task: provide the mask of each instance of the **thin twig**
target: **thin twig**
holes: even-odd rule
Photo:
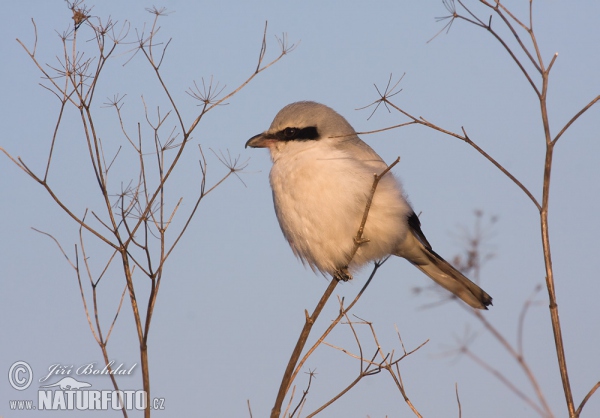
[[[553,416],[552,411],[534,374],[525,359],[508,341],[488,320],[485,316],[473,310],[469,310],[485,327],[517,362],[527,377],[534,390],[543,409],[542,416]]]
[[[598,95],[585,106],[569,120],[561,130],[555,137],[551,142],[556,143],[558,140],[565,132],[579,117],[600,100],[600,95]]]
[[[364,230],[371,206],[378,184],[382,177],[386,175],[393,167],[399,163],[401,157],[397,157],[397,159],[393,162],[384,170],[379,174],[374,174],[374,178],[370,194],[367,200],[361,223],[354,240],[355,246],[354,244],[353,251],[350,253],[349,260],[347,264],[348,266],[362,244],[368,242],[368,239],[363,239],[363,234]]]
[[[462,416],[462,409],[460,400],[459,396],[458,387],[458,383],[455,383],[455,389],[456,397],[458,408],[458,418],[461,418]]]
[[[304,390],[301,398],[298,403],[296,407],[288,417],[293,418],[297,411],[300,415],[302,408],[306,400],[306,398],[309,392],[312,381],[312,380],[315,376],[315,375],[314,371],[309,371],[309,378],[306,390]]]
[[[600,388],[600,381],[595,384],[582,401],[576,412],[576,416],[580,415],[583,408],[592,395],[595,393],[598,388]]]
[[[311,315],[309,317],[307,312],[305,310],[306,320],[297,342],[284,373],[277,397],[271,413],[271,418],[279,418],[280,414],[280,409],[286,394],[293,380],[293,372],[312,328],[314,324],[339,281],[335,278],[332,278],[328,286]]]
[[[248,398],[247,403],[248,409],[250,417],[251,418],[253,418],[252,410],[251,409],[250,401]]]
[[[462,130],[464,135],[461,135],[445,129],[428,121],[422,117],[417,118],[388,100],[386,95],[383,95],[379,100],[383,101],[412,120],[414,123],[422,125],[445,134],[462,140],[471,146],[493,164],[518,186],[532,201],[538,209],[541,209],[541,205],[533,195],[518,179],[474,142],[468,136],[463,126]],[[397,125],[398,126],[402,126],[405,124]]]

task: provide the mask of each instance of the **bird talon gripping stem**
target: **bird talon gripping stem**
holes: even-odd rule
[[[358,238],[354,237],[354,241],[355,245],[360,246],[366,243],[370,242],[370,239],[366,238],[356,239]]]
[[[346,282],[352,279],[352,275],[349,272],[347,267],[343,267],[343,268],[337,270],[334,275],[334,278],[339,281],[343,281]]]

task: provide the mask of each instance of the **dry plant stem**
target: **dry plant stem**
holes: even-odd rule
[[[316,349],[320,345],[324,343],[324,340],[346,314],[358,301],[374,277],[379,268],[385,260],[380,263],[376,263],[368,279],[355,298],[347,308],[341,309],[337,317],[332,322],[329,327],[325,330],[321,336],[307,352],[299,362],[290,380],[292,383],[302,368],[304,364]]]
[[[554,282],[549,233],[548,213],[551,172],[552,167],[554,143],[551,138],[546,98],[548,89],[549,71],[549,67],[548,70],[543,69],[542,76],[543,83],[542,88],[542,93],[540,97],[540,104],[546,142],[546,155],[544,168],[543,185],[542,208],[540,212],[540,221],[544,259],[546,271],[546,282],[549,298],[549,306],[557,356],[563,387],[570,418],[575,418],[576,414],[571,387],[569,379],[561,327],[560,322]],[[544,67],[540,57],[540,64]]]
[[[403,383],[401,377],[399,369],[398,361],[395,362],[396,371],[394,372],[392,364],[387,364],[384,368],[389,372],[395,383],[401,393],[404,400],[411,410],[418,418],[422,418],[422,416],[413,404],[409,398],[407,394]]]
[[[284,412],[283,416],[286,417],[288,417],[288,413],[292,405],[292,404],[295,394],[296,387],[295,384],[292,388],[290,397],[285,411]]]
[[[429,128],[464,141],[475,149],[508,177],[529,197],[537,208],[541,209],[540,204],[530,191],[513,175],[492,157],[470,139],[463,128],[463,134],[461,135],[445,129],[428,121],[422,117],[416,117],[389,101],[385,96],[380,99],[385,103],[411,119],[415,123]]]
[[[409,352],[407,352],[399,332],[396,330],[403,350],[403,354],[398,360],[393,360],[393,354],[384,356],[383,351],[379,349],[382,359],[381,367],[388,371],[402,395],[405,402],[418,418],[422,418],[422,416],[410,400],[406,392],[402,379],[399,367],[400,361],[417,351],[430,341],[428,339],[416,348]],[[374,339],[378,347],[381,347],[376,335],[373,325],[369,322],[368,324],[371,330]]]
[[[88,261],[89,258],[86,253],[84,243],[81,225],[79,229],[81,251],[88,276],[92,289],[92,296],[96,329],[98,334],[97,341],[101,349],[104,361],[108,371],[113,386],[117,392],[121,402],[122,407],[121,409],[125,418],[127,418],[128,414],[123,401],[121,392],[119,391],[118,384],[115,377],[112,373],[112,369],[107,349],[107,344],[111,333],[121,308],[125,294],[125,289],[123,292],[115,316],[105,339],[103,335],[98,311],[97,286],[102,276],[102,274],[95,283],[94,283]],[[89,317],[81,283],[79,272],[78,273],[78,279],[80,286],[81,295],[84,303],[84,308],[88,317]],[[107,269],[114,257],[114,252],[106,266]],[[94,331],[92,328],[92,332],[94,335]]]
[[[311,418],[321,412],[325,409],[330,405],[338,400],[357,384],[360,380],[371,372],[368,368],[365,372],[360,373],[358,377],[339,393],[336,395],[325,404],[307,416],[306,418]],[[376,354],[373,356],[377,356],[377,352]]]
[[[546,67],[541,51],[533,29],[532,0],[529,3],[529,24],[521,22],[500,0],[491,1],[479,0],[480,3],[486,6],[501,19],[504,25],[508,28],[518,47],[513,52],[513,47],[492,26],[491,17],[485,21],[479,18],[465,6],[462,0],[455,0],[469,14],[464,16],[457,12],[454,1],[447,2],[447,8],[451,13],[449,27],[455,19],[461,19],[486,30],[502,45],[528,81],[538,98],[546,145],[546,151],[543,176],[542,198],[540,203],[528,189],[501,165],[469,139],[465,131],[460,135],[443,129],[427,121],[423,117],[417,118],[389,102],[390,94],[386,91],[381,97],[380,101],[390,105],[416,123],[420,124],[463,140],[473,147],[506,175],[532,200],[539,212],[543,254],[546,274],[545,278],[549,299],[549,307],[557,358],[568,411],[571,418],[579,417],[580,409],[576,411],[569,379],[553,275],[549,231],[549,195],[554,146],[558,140],[576,120],[600,100],[600,95],[595,97],[568,121],[553,139],[551,133],[547,105],[547,96],[550,72],[558,56],[556,52]],[[522,51],[534,67],[532,71],[528,70],[518,56]],[[528,45],[519,37],[518,29],[525,31],[529,40]]]
[[[534,304],[534,298],[541,289],[541,285],[537,285],[532,294],[525,302],[519,316],[517,335],[517,351],[520,356],[524,356],[523,341],[525,318],[530,307],[530,306]]]
[[[271,413],[271,418],[280,418],[281,406],[287,393],[288,388],[293,380],[292,377],[293,372],[307,340],[313,325],[320,314],[330,296],[333,292],[339,281],[337,278],[332,278],[328,286],[310,317],[306,311],[306,320],[297,342],[284,373],[277,397]]]
[[[79,264],[79,255],[77,245],[75,245],[75,264],[71,261],[56,238],[50,234],[32,227],[32,229],[37,232],[47,236],[54,241],[63,255],[76,273],[85,314],[91,331],[94,338],[99,345],[101,349],[105,363],[109,372],[112,370],[106,346],[115,323],[122,306],[126,288],[123,292],[114,318],[105,339],[103,335],[98,313],[98,307],[96,287],[101,277],[94,283],[89,268],[82,235],[82,229],[80,226],[79,234],[82,254],[92,289],[92,294],[95,322],[95,327],[94,327],[87,304],[81,278],[81,272]],[[111,381],[116,391],[119,391],[119,388],[114,375],[109,373]],[[123,405],[121,410],[125,418],[129,415]],[[114,252],[106,267],[111,263],[114,256]],[[121,406],[124,404],[121,398]],[[119,397],[123,396],[119,393]]]
[[[248,409],[250,418],[253,418],[252,410],[251,409],[250,401],[248,398],[247,403]]]
[[[499,0],[491,4],[484,0],[479,1],[489,7],[502,19],[540,74],[541,78],[541,90],[537,87],[529,73],[524,68],[520,61],[500,36],[491,28],[491,24],[482,26],[490,31],[510,54],[513,60],[519,67],[532,86],[538,97],[539,101],[546,144],[546,152],[543,179],[543,192],[540,210],[540,223],[543,251],[546,273],[546,285],[549,297],[549,307],[559,368],[568,411],[571,418],[576,418],[580,414],[575,409],[571,387],[569,380],[555,289],[550,246],[548,214],[550,185],[554,146],[556,142],[571,125],[577,119],[599,100],[600,96],[598,96],[576,113],[560,131],[558,135],[553,139],[551,135],[547,105],[547,95],[550,71],[558,55],[554,54],[548,66],[545,66],[537,40],[533,29],[532,0],[530,0],[529,17],[529,25],[522,24]],[[526,31],[530,38],[533,52],[523,44],[510,22],[509,18],[513,20]],[[508,17],[502,13],[507,12]],[[460,5],[464,6],[459,0]]]
[[[405,402],[416,416],[420,418],[422,417],[407,395],[403,384],[399,366],[400,361],[417,351],[426,344],[429,340],[427,340],[412,351],[407,353],[399,333],[397,331],[403,354],[399,359],[393,361],[394,351],[387,354],[382,350],[372,323],[361,319],[358,324],[368,325],[371,331],[375,345],[377,349],[374,356],[370,359],[364,358],[362,345],[354,326],[347,313],[351,306],[344,308],[343,304],[343,300],[339,300],[340,306],[340,313],[346,320],[345,324],[349,325],[359,350],[358,356],[343,348],[335,346],[325,341],[321,343],[338,350],[351,357],[359,360],[360,369],[359,374],[355,380],[335,396],[307,417],[312,417],[323,410],[345,394],[359,382],[362,378],[377,374],[383,369],[387,370],[401,393]],[[376,362],[375,359],[378,355],[382,358],[381,362]],[[363,364],[367,364],[366,369]]]
[[[258,75],[294,49],[294,44],[288,47],[285,36],[279,40],[281,52],[274,60],[265,64],[266,42],[266,23],[256,68],[243,83],[220,99],[216,97],[222,90],[215,93],[210,85],[205,94],[199,93],[195,98],[202,102],[201,109],[191,124],[187,128],[160,70],[161,64],[170,41],[163,45],[160,53],[154,53],[161,44],[154,40],[158,31],[157,20],[162,11],[155,8],[152,12],[156,15],[150,33],[138,39],[137,51],[142,51],[171,107],[164,117],[158,109],[158,123],[153,125],[146,111],[146,121],[154,132],[154,154],[156,158],[157,179],[152,183],[147,177],[140,124],[138,128],[139,143],[135,144],[127,133],[120,110],[122,97],[116,96],[111,105],[116,108],[121,129],[138,156],[140,173],[136,184],[130,185],[118,196],[116,204],[109,191],[109,171],[121,148],[110,161],[105,158],[103,145],[95,125],[93,100],[103,69],[109,58],[126,37],[129,26],[124,24],[121,33],[115,34],[112,21],[103,25],[98,17],[93,23],[84,9],[79,9],[80,2],[67,3],[75,15],[79,14],[79,23],[61,35],[62,53],[57,67],[41,65],[36,55],[37,41],[37,28],[34,21],[35,41],[31,51],[21,41],[17,40],[41,72],[47,85],[41,85],[59,99],[60,107],[43,176],[38,176],[19,158],[14,158],[4,149],[0,148],[18,167],[44,187],[53,200],[80,226],[80,241],[92,293],[94,322],[91,317],[82,284],[78,258],[75,268],[90,329],[101,349],[106,365],[111,368],[106,346],[121,308],[125,291],[121,297],[119,306],[105,339],[101,327],[97,289],[100,280],[114,259],[120,258],[126,284],[125,289],[129,294],[139,345],[143,385],[146,395],[150,396],[149,362],[147,345],[151,322],[160,286],[164,264],[186,230],[202,199],[230,176],[240,170],[237,159],[226,164],[230,171],[219,181],[206,191],[206,161],[201,162],[202,178],[200,194],[192,211],[170,247],[166,247],[166,232],[182,202],[180,198],[171,214],[165,213],[165,187],[195,129],[206,112],[223,103],[238,92]],[[102,213],[90,212],[100,225],[99,229],[89,223],[85,216],[79,218],[56,193],[48,181],[54,153],[67,104],[73,105],[79,112],[79,122],[83,130],[91,170],[95,178],[102,200]],[[114,250],[99,278],[94,281],[83,242],[83,230],[87,231]],[[81,52],[78,43],[79,31],[90,28],[97,45],[97,55],[90,59]],[[176,136],[174,127],[165,144],[161,143],[159,131],[171,112],[175,113],[182,138],[181,143],[174,143]],[[149,278],[150,291],[147,302],[138,300],[133,275],[136,268]],[[149,236],[159,240],[159,247],[155,254],[148,242]],[[177,148],[174,155],[167,160],[165,151]],[[144,417],[150,417],[150,402],[148,402]],[[116,391],[118,387],[114,375],[110,375]]]
[[[477,356],[468,349],[468,342],[461,344],[458,350],[461,353],[465,353],[474,361],[502,383],[511,391],[521,398],[538,413],[541,417],[552,417],[553,414],[533,373],[529,367],[524,357],[523,344],[523,332],[526,315],[530,306],[535,303],[534,298],[541,289],[542,285],[537,285],[531,295],[524,303],[518,320],[516,348],[514,348],[502,334],[487,320],[485,316],[469,308],[464,307],[471,314],[475,316],[518,364],[530,382],[538,398],[539,404],[536,404],[525,392],[521,390],[508,378],[499,370],[492,367],[489,363]],[[481,256],[479,245],[481,241],[481,231],[477,231],[479,224],[479,218],[476,224],[476,233],[474,234],[477,238],[473,240],[473,246],[469,248],[469,252],[476,254],[473,261],[462,265],[465,271],[474,271],[475,278],[479,277],[479,267],[482,263],[478,260]]]
[[[544,174],[544,180],[542,206],[540,214],[540,219],[542,238],[542,242],[546,272],[546,282],[549,298],[549,306],[559,367],[570,418],[575,418],[576,416],[572,392],[569,380],[561,328],[555,290],[550,245],[548,221],[548,203],[552,162],[553,143],[549,142],[548,144]],[[544,115],[545,120],[547,121],[547,115]],[[543,108],[546,107],[544,102]]]
[[[297,411],[299,417],[305,404],[307,395],[308,395],[312,381],[314,377],[314,372],[310,371],[309,372],[309,379],[306,390],[304,390],[301,398],[298,403],[296,407],[289,416],[289,418],[293,418]],[[287,410],[284,416],[287,417]]]
[[[466,346],[461,348],[461,351],[465,353],[474,361],[503,383],[510,390],[523,400],[542,417],[552,417],[554,416],[533,373],[520,351],[515,350],[502,334],[480,313],[470,310],[493,336],[503,345],[506,350],[518,363],[530,382],[541,405],[539,406],[522,391],[517,387],[500,371],[494,368],[482,359],[469,350]]]
[[[311,418],[319,413],[335,402],[343,396],[361,381],[365,377],[369,375],[378,373],[381,369],[381,365],[375,362],[375,359],[380,351],[379,347],[372,358],[369,360],[364,359],[361,345],[355,330],[350,319],[347,314],[347,310],[343,307],[343,300],[339,300],[339,296],[338,298],[340,305],[340,315],[338,318],[344,317],[349,322],[347,322],[351,329],[360,351],[360,356],[356,356],[341,348],[335,347],[328,343],[323,341],[323,344],[334,347],[351,356],[360,359],[360,371],[358,376],[342,390],[323,405],[307,416],[306,418]],[[367,363],[367,367],[365,368],[363,363]],[[370,369],[373,365],[376,369]],[[333,328],[331,326],[328,331]],[[339,319],[336,323],[336,326],[339,321]],[[324,336],[320,339],[323,340]]]
[[[462,416],[462,409],[460,400],[459,395],[458,389],[458,385],[459,384],[455,383],[455,389],[456,397],[458,408],[458,418],[461,418]]]
[[[595,384],[582,401],[576,412],[577,416],[579,416],[581,412],[582,409],[589,399],[595,392],[599,387],[600,389],[600,381]]]
[[[360,352],[360,356],[354,355],[339,347],[336,347],[324,341],[321,343],[337,349],[352,357],[360,359],[360,370],[359,374],[355,379],[336,395],[320,407],[307,416],[306,418],[310,418],[316,415],[322,411],[342,397],[365,377],[373,373],[373,372],[378,373],[380,369],[379,365],[374,361],[377,356],[379,348],[370,360],[365,360],[363,356],[362,346],[350,319],[349,319],[346,311],[343,306],[343,300],[338,299],[340,306],[340,314],[347,319],[349,327],[350,326],[358,345]],[[374,365],[377,368],[373,371],[370,367]],[[367,362],[367,366],[365,369],[363,363]]]
[[[305,310],[306,320],[283,376],[276,400],[271,412],[271,418],[279,418],[281,413],[281,407],[288,391],[291,385],[302,366],[304,362],[316,347],[339,321],[342,317],[343,313],[340,314],[317,343],[305,356],[298,366],[296,367],[313,325],[316,321],[327,301],[333,292],[339,280],[336,274],[331,281],[313,312],[311,316]],[[363,233],[372,201],[378,184],[380,179],[385,175],[400,161],[398,157],[393,163],[388,166],[379,174],[374,173],[374,179],[370,195],[367,200],[362,220],[354,240],[355,245],[353,251],[349,257],[348,264],[351,262],[359,247],[369,240],[363,239]],[[350,307],[354,305],[360,296],[364,291],[370,282],[379,265],[377,263],[371,276]],[[339,277],[345,277],[342,272]]]
[[[538,407],[525,395],[509,381],[504,376],[500,377],[501,373],[493,370],[490,366],[484,367],[489,370],[512,390],[527,401],[541,416],[548,417],[554,416],[552,411],[543,394],[543,392],[532,370],[531,370],[522,353],[514,348],[507,340],[487,319],[484,315],[471,309],[470,312],[478,318],[478,319],[485,327],[517,362],[527,377],[535,392],[541,405],[541,409]],[[482,359],[477,362],[480,364],[484,363]]]
[[[549,244],[547,211],[548,205],[548,197],[553,145],[552,141],[548,142],[544,176],[544,192],[541,204],[522,183],[500,164],[471,140],[464,129],[462,135],[446,130],[432,123],[421,117],[417,118],[387,100],[385,96],[380,99],[411,119],[416,123],[462,140],[469,144],[504,173],[508,177],[528,196],[540,212],[540,218],[542,229],[542,241],[546,270],[546,278],[550,299],[550,308],[558,360],[568,407],[572,410],[572,396],[567,371],[561,332],[555,295]],[[537,384],[526,364],[522,361],[516,352],[514,355],[526,372],[535,387]],[[546,122],[544,126],[547,127],[547,112],[545,106],[545,95],[542,110]],[[540,399],[544,405],[544,409],[549,410],[542,395]],[[539,387],[536,387],[536,392],[540,398]],[[571,418],[576,416],[570,413]],[[541,90],[545,93],[546,89]]]
[[[554,417],[551,413],[548,415],[531,399],[522,391],[514,385],[514,383],[501,372],[493,367],[466,347],[462,350],[468,357],[482,368],[490,373],[500,381],[517,396],[533,409],[542,417]]]
[[[401,157],[398,157],[395,161],[388,166],[384,171],[379,174],[374,174],[374,179],[370,193],[370,195],[367,201],[361,224],[354,239],[355,245],[351,254],[349,258],[348,265],[354,257],[360,246],[364,243],[368,242],[368,240],[363,239],[364,226],[365,226],[368,216],[372,202],[376,189],[381,178],[391,170],[395,165],[399,163]]]

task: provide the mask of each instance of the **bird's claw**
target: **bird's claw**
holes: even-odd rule
[[[355,245],[360,246],[366,243],[370,242],[371,241],[367,238],[362,238],[358,239],[355,237],[354,236],[354,241]]]
[[[342,281],[346,282],[352,279],[352,275],[348,272],[348,268],[347,266],[337,270],[334,276],[335,280]]]

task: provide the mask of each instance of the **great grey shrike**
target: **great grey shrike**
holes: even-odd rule
[[[388,166],[373,149],[359,138],[350,124],[334,110],[317,102],[303,101],[290,104],[279,111],[268,130],[247,140],[246,147],[268,148],[273,162],[270,178],[276,215],[283,233],[296,256],[313,269],[337,277],[340,271],[355,271],[367,263],[393,255],[405,258],[436,282],[474,308],[483,309],[492,304],[492,299],[488,294],[453,267],[434,251],[421,230],[419,219],[405,198],[400,183],[390,171],[378,183],[364,228],[363,237],[369,241],[360,246],[350,261],[355,245],[354,239],[361,223],[373,184],[374,176],[383,172]]]

